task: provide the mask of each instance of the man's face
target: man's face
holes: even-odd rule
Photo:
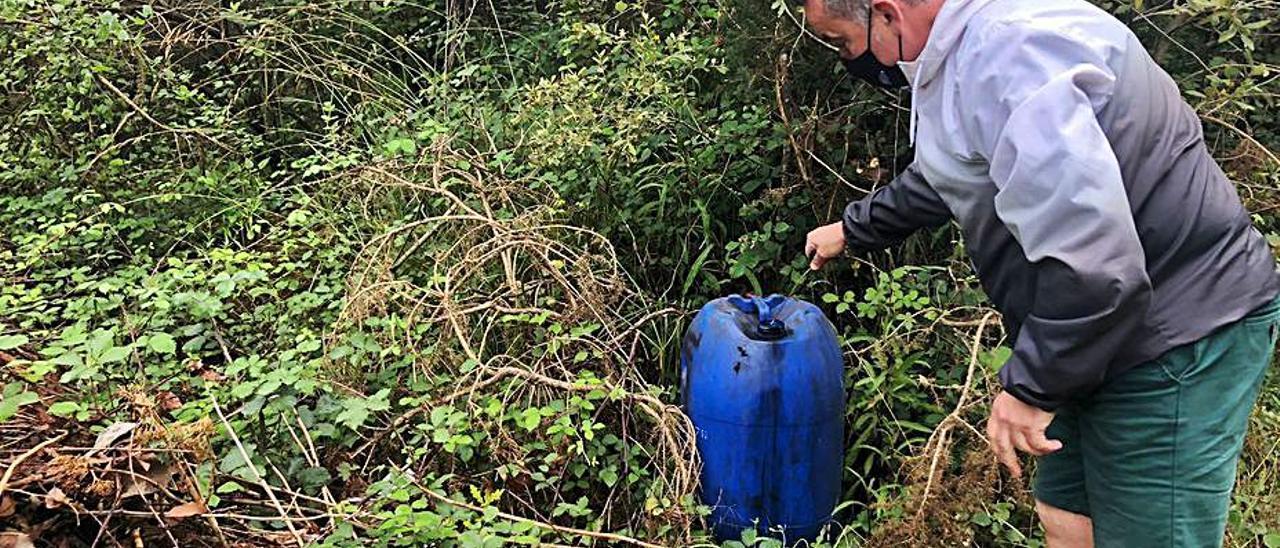
[[[872,33],[871,48],[876,58],[884,64],[893,64],[903,59],[904,53],[906,60],[914,59],[923,49],[932,21],[932,14],[936,13],[936,5],[930,10],[930,6],[941,2],[926,2],[915,4],[904,3],[899,0],[872,0]],[[808,0],[805,6],[805,17],[814,34],[838,48],[841,57],[852,59],[861,55],[867,50],[867,17],[865,13],[844,16],[830,12],[827,8],[827,0]],[[918,19],[913,22],[909,18]]]
[[[808,0],[805,5],[805,18],[815,35],[837,48],[841,57],[848,59],[856,58],[866,50],[867,39],[865,25],[865,18],[855,18],[843,17],[828,11],[825,0]]]

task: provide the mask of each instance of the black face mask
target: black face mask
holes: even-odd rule
[[[873,13],[869,2],[866,25],[867,35],[867,48],[863,54],[853,59],[845,59],[843,62],[850,75],[874,86],[886,89],[896,89],[909,86],[909,82],[901,68],[896,65],[883,65],[874,55],[871,48],[872,17]],[[902,39],[899,35],[900,58],[902,58]]]

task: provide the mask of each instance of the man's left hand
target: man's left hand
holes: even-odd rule
[[[1006,467],[1014,477],[1020,477],[1022,472],[1018,456],[1015,450],[1038,456],[1043,456],[1057,451],[1063,447],[1060,441],[1047,439],[1045,432],[1054,418],[1054,414],[1025,403],[1002,391],[995,399],[991,407],[991,412],[987,427],[987,435],[998,461]]]

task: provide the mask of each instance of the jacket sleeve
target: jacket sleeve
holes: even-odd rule
[[[1025,22],[986,33],[984,45],[965,60],[967,78],[960,102],[997,187],[995,210],[1034,267],[1034,303],[1015,340],[1013,354],[998,376],[1006,391],[1024,402],[1050,411],[1075,397],[1089,393],[1104,381],[1107,368],[1147,315],[1151,291],[1144,255],[1117,159],[1095,113],[1105,105],[1117,80],[1103,57],[1080,38]]]
[[[914,163],[889,184],[878,189],[862,199],[848,204],[843,213],[843,226],[847,249],[856,252],[864,252],[880,250],[900,242],[919,229],[940,226],[951,220],[951,213],[941,198],[927,183]]]

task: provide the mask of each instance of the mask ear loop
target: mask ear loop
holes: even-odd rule
[[[872,54],[874,57],[874,53],[871,53],[872,43],[873,6],[872,0],[868,0],[868,6],[866,22],[866,26],[867,40],[866,39],[867,52]]]

